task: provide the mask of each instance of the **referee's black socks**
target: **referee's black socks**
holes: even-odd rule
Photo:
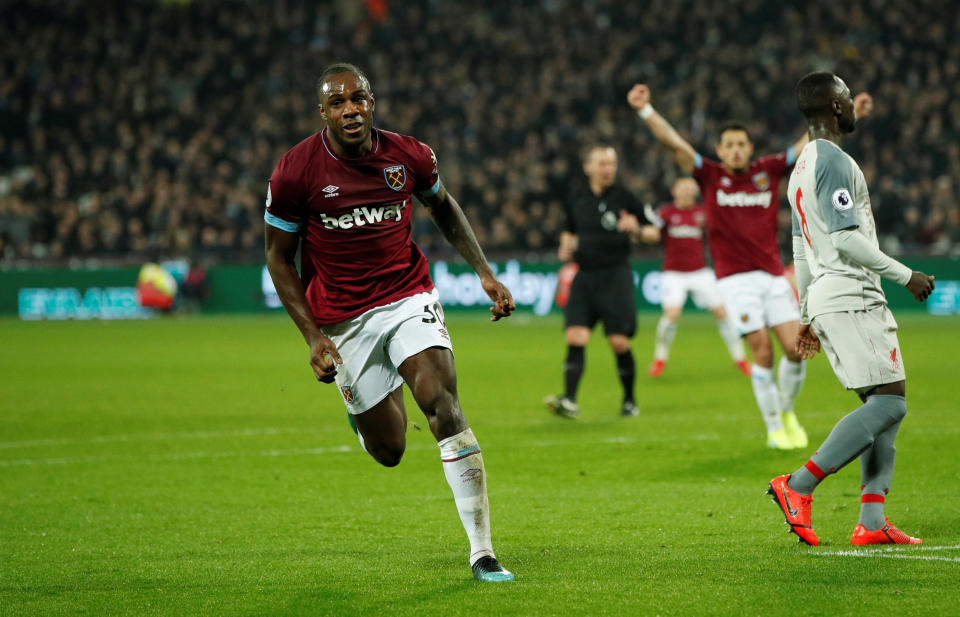
[[[585,367],[585,348],[582,346],[569,345],[566,360],[564,365],[565,381],[565,388],[564,397],[572,401],[576,400],[577,389]]]
[[[617,371],[624,390],[624,402],[634,402],[635,364],[632,350],[628,349],[626,352],[616,354]]]

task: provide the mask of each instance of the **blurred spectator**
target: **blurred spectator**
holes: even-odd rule
[[[935,0],[795,4],[773,0],[652,0],[648,2],[541,0],[534,2],[438,0],[379,1],[373,19],[360,2],[151,2],[92,3],[75,0],[2,1],[0,57],[5,71],[0,89],[0,259],[5,263],[47,263],[85,257],[140,262],[148,255],[253,261],[262,259],[262,212],[267,178],[281,154],[320,127],[313,81],[324,65],[335,60],[353,61],[368,71],[378,98],[377,124],[415,136],[435,147],[447,186],[460,200],[491,255],[551,256],[561,224],[561,206],[571,182],[582,181],[577,152],[582,143],[602,137],[619,145],[623,183],[646,201],[664,201],[677,170],[628,109],[624,95],[635,80],[648,82],[657,94],[656,105],[699,149],[710,153],[718,124],[731,117],[747,122],[762,153],[777,151],[796,139],[803,124],[793,102],[793,85],[808,70],[830,69],[845,77],[854,91],[871,91],[877,103],[874,115],[844,144],[866,171],[884,245],[911,252],[960,252],[960,47],[952,33],[960,31],[960,4]],[[449,251],[426,216],[418,214],[416,238],[427,251]]]

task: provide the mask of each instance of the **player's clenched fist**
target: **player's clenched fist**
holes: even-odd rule
[[[318,380],[324,383],[333,383],[336,372],[336,365],[343,363],[335,344],[332,340],[320,333],[310,344],[310,363]]]
[[[516,308],[512,295],[506,287],[494,277],[490,276],[486,276],[481,278],[482,287],[494,304],[490,309],[492,314],[491,321],[497,321],[504,317],[508,317]]]
[[[918,271],[914,271],[909,282],[905,285],[909,292],[910,291],[917,301],[923,302],[927,299],[934,289],[934,277],[930,276]]]
[[[635,84],[628,93],[627,98],[629,104],[635,109],[639,110],[649,103],[651,99],[650,89],[644,84]]]
[[[858,119],[867,117],[872,113],[874,105],[872,97],[870,94],[864,92],[859,94],[854,97],[854,109],[855,115]]]

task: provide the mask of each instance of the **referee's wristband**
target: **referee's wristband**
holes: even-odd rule
[[[648,102],[641,108],[637,112],[638,116],[645,121],[651,117],[654,113],[654,109],[652,105]]]

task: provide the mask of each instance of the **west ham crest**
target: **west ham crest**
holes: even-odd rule
[[[405,168],[403,164],[386,167],[383,171],[386,182],[389,188],[396,191],[402,190],[406,183]]]
[[[348,387],[342,387],[341,389],[344,400],[348,403],[353,402],[354,396],[351,387],[347,386]]]
[[[770,181],[767,172],[760,172],[752,176],[752,181],[755,187],[759,190],[763,191],[770,187]]]

